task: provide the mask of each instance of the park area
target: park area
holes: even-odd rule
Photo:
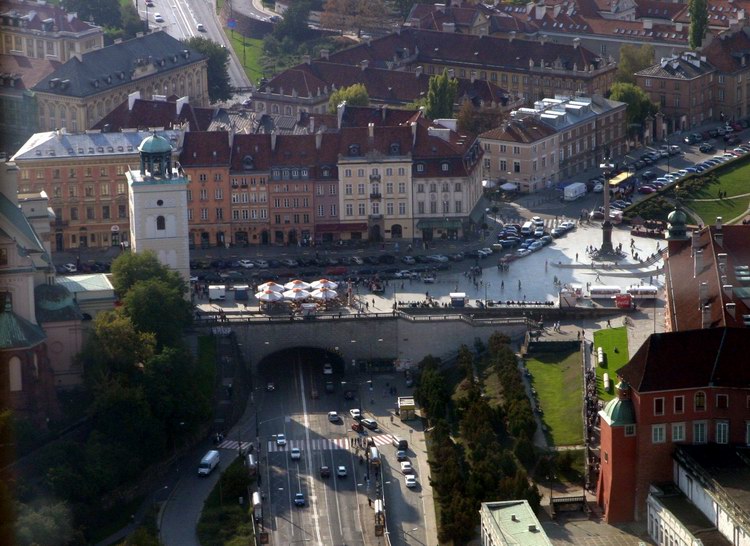
[[[699,216],[705,224],[712,224],[719,215],[725,222],[729,223],[737,219],[742,220],[742,216],[747,213],[750,202],[750,188],[746,182],[750,177],[750,163],[739,161],[738,164],[720,170],[718,184],[707,184],[691,194],[684,204]],[[719,198],[719,192],[723,193],[725,197]]]
[[[616,373],[629,359],[627,331],[626,327],[620,327],[616,328],[607,328],[599,330],[594,333],[594,348],[592,356],[593,362],[596,363],[597,351],[601,346],[605,355],[604,366],[596,365],[596,378],[598,391],[600,399],[606,402],[610,400],[614,397],[614,386],[617,382]],[[611,384],[609,391],[604,391],[603,380],[604,373],[608,373]]]
[[[526,366],[531,375],[531,386],[536,389],[539,403],[543,411],[542,419],[546,427],[547,440],[550,446],[560,446],[581,445],[583,441],[582,400],[582,367],[580,351],[541,353],[530,355],[526,361]]]

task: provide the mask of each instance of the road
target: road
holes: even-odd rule
[[[150,30],[160,29],[165,31],[175,38],[181,40],[187,39],[198,36],[212,40],[227,47],[230,52],[230,58],[228,69],[231,85],[235,87],[248,88],[251,84],[239,60],[230,46],[230,41],[223,31],[215,12],[214,3],[202,0],[154,0],[154,7],[148,7],[143,3],[137,1],[137,8],[142,19],[147,20]],[[163,22],[156,22],[157,13],[162,16]],[[197,30],[199,24],[203,25],[204,31]]]

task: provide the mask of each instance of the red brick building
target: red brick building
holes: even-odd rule
[[[671,481],[673,477],[673,455],[676,444],[705,444],[748,445],[750,441],[750,369],[747,365],[747,356],[750,352],[750,338],[744,328],[712,328],[652,335],[627,364],[619,370],[618,398],[608,403],[600,413],[601,425],[601,455],[597,499],[604,512],[604,519],[610,523],[642,520],[646,512],[646,502],[651,484]]]

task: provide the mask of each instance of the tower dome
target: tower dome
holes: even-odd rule
[[[616,387],[617,396],[606,404],[603,410],[604,416],[611,426],[621,426],[635,424],[635,414],[632,401],[630,398],[630,389],[627,381],[621,380]]]
[[[163,153],[172,151],[172,147],[169,141],[162,136],[158,135],[154,132],[154,133],[142,141],[138,148],[139,152],[144,153]]]
[[[668,223],[666,239],[669,240],[688,240],[686,227],[687,221],[687,214],[681,209],[679,204],[677,204],[674,210],[670,212],[667,218]]]
[[[144,179],[168,179],[172,178],[172,156],[173,148],[168,139],[155,133],[143,139],[138,148],[140,154],[141,174]]]

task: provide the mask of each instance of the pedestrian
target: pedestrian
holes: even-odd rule
[[[518,290],[520,291],[522,287],[522,284],[520,278],[518,281]]]
[[[611,322],[609,318],[607,321],[607,327],[610,328],[611,328]]]
[[[575,257],[576,263],[578,260],[579,254],[577,253],[576,252]]]
[[[501,281],[501,290],[504,290],[504,281]]]
[[[595,280],[598,282],[601,282],[601,279],[599,274],[597,273]]]

